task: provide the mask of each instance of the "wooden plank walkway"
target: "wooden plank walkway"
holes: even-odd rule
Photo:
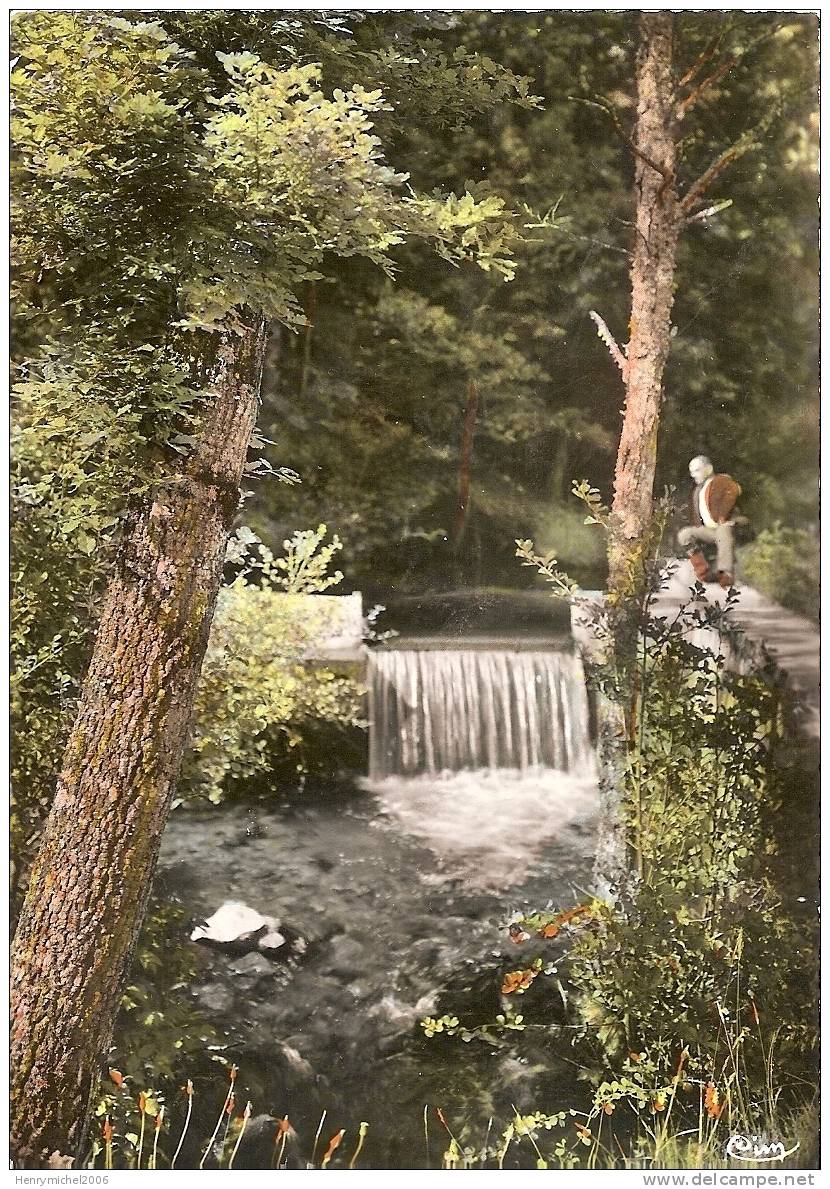
[[[819,733],[820,707],[820,638],[818,626],[811,621],[785,609],[739,580],[735,583],[741,599],[729,617],[745,634],[749,640],[762,644],[779,669],[786,675],[788,686],[795,698],[800,729],[807,736],[817,738]],[[664,591],[655,599],[654,612],[661,616],[672,616],[690,597],[690,590],[695,580],[691,563],[684,559],[678,563]],[[722,605],[727,593],[716,585],[707,585],[705,598],[708,603]]]

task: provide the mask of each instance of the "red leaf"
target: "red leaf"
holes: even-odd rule
[[[704,1105],[709,1117],[713,1119],[718,1119],[723,1111],[725,1105],[725,1101],[721,1100],[718,1090],[715,1084],[710,1082],[707,1085],[704,1096]]]
[[[341,1130],[334,1135],[330,1141],[327,1149],[322,1161],[321,1167],[325,1168],[329,1162],[333,1154],[340,1144],[345,1133],[345,1130]]]

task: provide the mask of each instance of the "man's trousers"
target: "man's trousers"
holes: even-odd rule
[[[717,549],[716,570],[734,576],[734,545],[733,526],[728,523],[711,528],[706,526],[690,526],[682,528],[678,533],[678,543],[683,548],[688,548],[697,543],[715,544]]]

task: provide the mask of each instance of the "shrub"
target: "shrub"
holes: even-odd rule
[[[332,556],[342,547],[337,537],[324,546],[325,525],[314,531],[298,532],[285,543],[285,557],[276,558],[248,529],[240,529],[230,543],[228,558],[242,567],[233,582],[221,591],[197,695],[192,746],[185,766],[184,795],[203,796],[216,803],[224,798],[234,785],[271,773],[288,761],[295,772],[305,772],[316,759],[310,755],[310,740],[323,728],[342,734],[362,726],[362,687],[354,675],[337,673],[313,659],[314,646],[331,631],[332,609],[327,600],[309,599],[341,581],[341,572],[329,573]],[[317,764],[332,763],[330,755],[316,758]]]
[[[815,533],[808,530],[782,526],[779,521],[770,528],[761,531],[753,542],[739,551],[740,568],[745,580],[764,594],[785,606],[818,622],[820,601],[820,569],[819,542]]]
[[[607,778],[616,790],[628,859],[611,896],[526,914],[510,922],[510,938],[530,951],[518,969],[501,974],[502,1012],[493,1024],[469,1026],[453,1015],[421,1022],[427,1035],[444,1034],[502,1044],[531,1026],[578,1045],[579,1065],[594,1087],[581,1132],[592,1161],[660,1165],[686,1136],[683,1160],[720,1167],[726,1137],[736,1134],[788,1139],[814,1088],[816,973],[812,927],[784,910],[771,878],[774,849],[770,814],[780,809],[783,769],[776,768],[780,714],[777,692],[761,672],[729,672],[720,648],[697,647],[688,640],[689,629],[729,630],[730,595],[724,609],[687,607],[671,621],[651,617],[649,597],[594,609],[597,637],[610,643],[588,669],[600,700]],[[517,554],[565,596],[573,592],[553,557],[538,557],[530,541],[519,541]],[[532,1025],[517,1011],[516,1000],[528,992],[540,1011]],[[555,992],[541,994],[555,976]]]
[[[591,525],[586,525],[584,514],[567,506],[558,506],[548,510],[537,520],[536,537],[540,546],[546,552],[553,553],[569,571],[575,573],[587,571],[604,574],[607,565],[603,540]]]

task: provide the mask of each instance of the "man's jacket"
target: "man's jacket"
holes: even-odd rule
[[[739,484],[728,474],[715,474],[693,489],[690,501],[691,525],[699,526],[704,523],[700,511],[700,498],[702,490],[704,502],[711,518],[717,524],[725,523],[731,518],[735,510],[735,506],[742,490]]]

